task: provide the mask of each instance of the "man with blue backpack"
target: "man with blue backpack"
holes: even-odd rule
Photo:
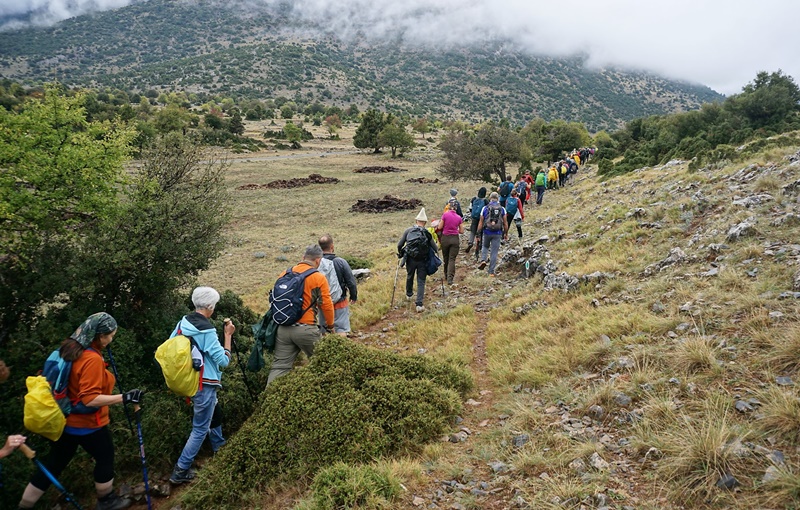
[[[505,207],[506,202],[511,193],[514,188],[514,183],[510,175],[505,178],[505,181],[501,183],[497,190],[499,194],[499,204],[503,207]]]
[[[512,191],[512,192],[506,203],[506,217],[509,228],[513,221],[517,230],[520,243],[522,242],[522,237],[523,237],[521,225],[524,218],[523,203],[522,199],[520,198],[516,189]]]
[[[498,193],[494,192],[490,196],[490,201],[488,205],[483,208],[479,222],[479,228],[483,233],[483,240],[481,254],[481,261],[478,267],[482,271],[489,262],[489,275],[494,278],[498,252],[501,240],[507,239],[508,223],[506,217],[506,211],[499,203]],[[487,251],[489,251],[489,259],[487,262]]]
[[[323,251],[319,244],[306,247],[302,261],[283,272],[276,282],[270,295],[274,321],[278,324],[274,353],[274,359],[268,377],[268,385],[276,379],[289,373],[292,369],[297,355],[302,351],[310,358],[313,354],[315,346],[322,336],[318,320],[318,311],[321,311],[324,318],[324,330],[328,333],[334,333],[335,316],[333,304],[327,279],[318,269],[323,256]]]
[[[470,227],[470,232],[468,244],[465,252],[469,253],[473,245],[481,236],[481,234],[478,230],[478,226],[482,209],[488,204],[486,197],[487,190],[485,187],[481,187],[477,192],[477,196],[472,198],[470,209],[470,216],[471,220]],[[476,253],[480,250],[480,246],[476,246]]]

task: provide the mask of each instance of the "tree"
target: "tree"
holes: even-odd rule
[[[182,108],[171,104],[157,112],[154,119],[154,125],[158,132],[163,134],[175,131],[185,133],[191,121],[191,114]]]
[[[287,121],[283,129],[284,134],[285,134],[288,141],[292,143],[293,148],[300,148],[300,142],[303,138],[303,132],[301,127],[297,126],[291,121]]]
[[[507,177],[506,164],[512,161],[519,161],[521,156],[522,142],[519,134],[507,128],[500,127],[491,122],[482,126],[475,131],[454,131],[445,136],[440,146],[444,153],[444,161],[437,171],[451,180],[483,180],[491,183],[493,174],[497,175],[502,181]]]
[[[212,129],[217,130],[224,128],[224,121],[220,115],[213,113],[209,113],[204,116],[204,122],[206,126]]]
[[[409,148],[414,147],[415,143],[411,134],[406,131],[404,127],[400,126],[395,123],[392,123],[385,126],[378,135],[378,143],[382,146],[386,146],[391,148],[392,158],[396,158],[396,152],[398,148],[402,150]]]
[[[755,79],[743,88],[742,93],[729,99],[732,109],[743,114],[754,128],[776,127],[800,110],[800,89],[791,76],[786,75],[781,70],[771,73],[759,72]]]
[[[420,133],[422,138],[424,139],[426,133],[430,132],[431,130],[430,126],[426,118],[420,118],[412,125],[412,129],[416,132]]]
[[[134,131],[126,126],[109,122],[88,122],[83,105],[84,95],[80,93],[70,97],[54,86],[48,86],[43,99],[27,99],[19,113],[0,110],[0,203],[0,343],[18,323],[31,319],[37,307],[63,291],[64,266],[72,255],[71,250],[87,226],[113,216],[117,208],[117,190],[124,181],[124,164],[129,158]]]
[[[378,135],[386,125],[386,120],[383,113],[375,109],[369,109],[363,114],[361,123],[357,129],[354,138],[354,146],[361,149],[370,148],[374,149],[374,153],[379,153],[381,146]]]
[[[231,112],[231,117],[228,129],[232,134],[239,135],[243,135],[245,131],[245,126],[244,126],[240,112],[237,108],[233,108]]]
[[[342,123],[340,118],[338,114],[333,114],[326,117],[324,121],[326,128],[328,131],[331,138],[333,139],[335,134],[338,130],[342,128]]]

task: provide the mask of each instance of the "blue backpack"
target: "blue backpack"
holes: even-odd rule
[[[501,185],[500,190],[500,197],[502,198],[506,198],[509,196],[511,192],[514,188],[514,184],[510,181],[506,181]]]
[[[515,215],[518,209],[519,201],[518,203],[519,198],[515,197],[508,197],[506,204],[506,213],[511,215]]]
[[[471,206],[471,218],[476,221],[480,220],[480,215],[483,208],[488,202],[483,198],[476,197],[472,199]]]
[[[79,414],[91,414],[97,412],[100,408],[90,407],[85,405],[79,400],[71,401],[67,393],[69,378],[73,363],[62,358],[58,349],[55,349],[46,360],[41,375],[44,376],[50,386],[54,398],[65,417],[72,413]],[[94,352],[101,356],[93,348],[86,349]]]
[[[307,276],[318,271],[317,269],[311,268],[301,273],[295,273],[290,266],[282,277],[278,278],[270,294],[272,316],[272,320],[279,325],[283,325],[287,326],[295,324],[308,310],[316,304],[313,299],[308,308],[303,309],[303,302],[304,282]]]

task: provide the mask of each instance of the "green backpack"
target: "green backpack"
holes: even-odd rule
[[[274,352],[278,325],[273,319],[271,306],[260,321],[252,326],[254,338],[254,344],[248,359],[247,366],[248,370],[256,372],[262,369],[266,364],[264,357],[264,351],[270,354]]]
[[[536,177],[535,181],[535,185],[538,186],[545,186],[546,182],[546,176],[543,172],[539,172]]]

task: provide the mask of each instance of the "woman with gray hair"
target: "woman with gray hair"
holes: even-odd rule
[[[211,287],[196,287],[192,294],[192,301],[196,311],[183,317],[170,336],[183,335],[192,339],[202,354],[203,364],[201,371],[200,388],[192,399],[194,412],[192,430],[170,478],[171,483],[178,484],[190,481],[196,476],[191,466],[205,438],[209,436],[214,453],[225,444],[221,424],[215,424],[212,428],[212,420],[217,402],[217,392],[221,385],[221,368],[228,366],[230,360],[232,336],[235,330],[233,323],[227,318],[224,322],[224,347],[220,345],[216,329],[210,320],[220,299],[219,293]]]

